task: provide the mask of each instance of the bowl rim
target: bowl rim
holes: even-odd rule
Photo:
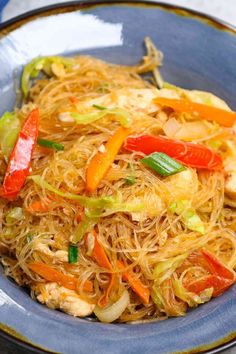
[[[15,29],[26,23],[31,21],[35,18],[53,15],[54,13],[58,13],[60,9],[62,14],[79,10],[84,10],[99,6],[113,6],[118,5],[131,6],[158,7],[169,12],[175,12],[181,16],[185,15],[203,22],[209,26],[215,27],[220,31],[227,31],[236,36],[236,27],[226,21],[200,11],[188,8],[189,7],[175,5],[170,3],[164,3],[160,1],[150,0],[76,0],[72,1],[64,2],[57,4],[53,4],[37,8],[38,9],[31,10],[0,23],[0,39]],[[33,353],[44,354],[46,353],[51,354],[59,354],[53,351],[49,351],[20,338],[15,334],[10,331],[4,330],[0,327],[0,338],[6,341],[12,343],[20,349],[24,349]],[[208,350],[200,349],[199,353],[215,354],[236,346],[236,337],[233,339],[229,339],[229,340],[222,338],[223,344],[219,344]]]

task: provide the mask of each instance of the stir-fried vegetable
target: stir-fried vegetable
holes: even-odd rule
[[[76,113],[71,113],[71,117],[79,124],[86,125],[86,124],[90,124],[98,120],[99,120],[107,115],[112,115],[122,126],[126,128],[130,127],[131,123],[131,116],[129,112],[123,109],[119,108],[102,108],[102,110],[100,106],[95,106],[99,111],[100,112],[95,112],[82,114]]]
[[[90,257],[94,259],[100,267],[102,267],[111,271],[112,270],[112,266],[106,254],[104,249],[99,242],[97,236],[97,234],[94,229],[93,232],[94,233],[90,233],[86,236],[86,240],[87,248],[89,248]],[[93,239],[93,240],[90,239],[94,238]]]
[[[73,243],[77,243],[81,241],[85,234],[91,231],[98,221],[98,218],[93,217],[93,218],[84,215],[82,219],[76,228],[72,236],[72,241]]]
[[[70,244],[68,250],[68,262],[71,263],[77,263],[78,259],[78,246]]]
[[[185,170],[185,167],[180,164],[176,161],[174,160],[164,153],[153,153],[141,159],[141,162],[145,165],[149,167],[162,176],[169,176]]]
[[[205,228],[203,223],[199,216],[191,205],[191,203],[187,200],[180,200],[175,202],[174,202],[169,206],[169,210],[172,212],[178,214],[176,215],[181,215],[181,219],[187,228],[191,230],[196,231],[202,234],[206,233],[205,232]]]
[[[210,121],[214,121],[224,126],[229,127],[233,126],[236,120],[236,113],[234,112],[222,110],[222,109],[207,105],[190,101],[186,99],[174,99],[159,97],[154,99],[154,102],[159,105],[164,106],[170,107],[178,112],[185,112],[190,114],[199,119],[202,118]]]
[[[49,206],[48,201],[44,200],[39,200],[41,199],[37,200],[33,202],[28,206],[27,211],[32,213],[37,212],[47,212],[49,210]]]
[[[44,263],[35,262],[33,263],[28,264],[29,269],[30,269],[34,272],[39,275],[46,280],[50,282],[55,282],[62,286],[63,286],[71,290],[77,290],[78,286],[79,286],[79,282],[77,278],[73,276],[65,274]],[[92,283],[88,280],[84,282],[83,290],[88,291],[88,292],[92,291],[93,287]]]
[[[145,286],[137,276],[130,270],[128,271],[126,271],[122,272],[122,276],[123,280],[129,283],[132,289],[140,298],[145,304],[148,304],[149,303],[150,293],[149,289]],[[125,269],[125,266],[123,262],[119,261],[118,260],[117,264],[120,269]]]
[[[20,207],[16,207],[12,209],[7,213],[6,218],[6,223],[9,224],[14,223],[14,222],[22,220],[24,217],[23,209]]]
[[[125,179],[125,183],[128,185],[134,185],[136,182],[135,176],[131,175],[129,177],[128,175]]]
[[[142,136],[128,138],[125,144],[125,148],[130,151],[137,151],[141,152],[145,154],[150,154],[154,152],[162,152],[175,159],[183,164],[187,166],[194,167],[199,169],[218,170],[222,169],[222,161],[221,156],[216,153],[210,149],[202,145],[175,140],[170,139],[159,136],[142,135]]]
[[[153,271],[153,276],[155,280],[155,285],[159,285],[167,279],[171,277],[171,276],[174,272],[183,262],[187,257],[188,255],[187,253],[183,253],[183,254],[157,263]]]
[[[94,157],[93,157],[88,166],[86,174],[86,189],[90,192],[94,192],[97,188],[114,160],[126,137],[130,134],[130,130],[126,128],[121,127],[116,131],[114,135],[110,137],[110,138],[105,145],[105,152],[98,151]]]
[[[1,118],[0,119],[0,149],[6,161],[7,161],[10,154],[16,142],[20,129],[20,121],[15,113],[11,112],[5,112]]]
[[[129,291],[125,290],[124,291],[120,298],[115,303],[110,306],[103,309],[98,306],[95,307],[94,312],[98,319],[103,322],[108,323],[110,323],[114,321],[120,317],[129,304],[130,301],[128,292]]]
[[[60,72],[62,73],[66,67],[69,67],[73,64],[72,59],[60,57],[58,56],[51,56],[47,57],[42,57],[36,58],[34,59],[25,66],[23,72],[21,80],[21,88],[25,98],[26,97],[27,97],[30,87],[30,80],[37,77],[41,71],[44,71],[47,75],[51,76],[53,73],[58,74],[55,76],[58,76]]]
[[[174,292],[177,298],[187,303],[189,307],[194,307],[198,305],[206,302],[210,300],[212,296],[213,292],[213,288],[209,288],[204,290],[197,295],[196,293],[188,291],[183,285],[181,280],[176,278],[175,277],[172,281]]]
[[[32,157],[33,150],[35,146],[37,139],[38,134],[39,114],[38,109],[34,109],[29,115],[24,123],[17,140],[13,150],[12,150],[4,179],[2,188],[1,192],[1,196],[7,199],[15,199],[23,186],[27,177],[29,173],[30,165]]]
[[[49,148],[52,149],[59,151],[65,150],[64,149],[64,145],[61,144],[56,142],[44,139],[38,138],[37,140],[37,144],[43,147]]]
[[[117,202],[117,198],[115,197],[110,196],[98,197],[88,197],[75,194],[67,192],[63,192],[60,190],[54,187],[47,182],[42,177],[38,175],[33,175],[35,176],[30,176],[29,179],[33,180],[33,182],[42,188],[47,190],[60,196],[64,198],[73,200],[77,201],[83,206],[88,208],[103,209],[108,208],[113,206],[113,204]]]
[[[209,274],[199,279],[194,280],[185,284],[184,285],[186,289],[194,293],[198,294],[205,290],[209,288],[213,288],[213,297],[217,296],[223,293],[229,287],[236,282],[236,276],[234,271],[228,268],[212,254],[208,250],[201,249],[200,251],[191,255],[189,259],[194,265],[199,265],[205,269]]]

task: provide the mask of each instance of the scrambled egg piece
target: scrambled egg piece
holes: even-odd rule
[[[37,295],[38,301],[46,305],[50,308],[55,309],[59,309],[71,315],[75,316],[84,317],[89,315],[94,311],[95,305],[82,300],[76,292],[68,289],[62,286],[60,286],[56,283],[48,283],[44,285],[40,285],[41,293]]]

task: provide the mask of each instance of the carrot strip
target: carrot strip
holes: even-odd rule
[[[109,297],[113,288],[114,288],[116,280],[116,275],[114,274],[110,274],[110,279],[109,284],[104,293],[100,298],[98,301],[98,306],[103,307],[105,307],[109,302]]]
[[[139,278],[138,279],[132,271],[125,271],[122,275],[123,280],[127,281],[130,285],[132,289],[140,298],[145,304],[148,304],[149,303],[150,293],[149,289],[141,282]],[[120,269],[124,269],[125,267],[124,263],[120,261],[118,261],[117,264]]]
[[[49,210],[48,205],[48,203],[43,200],[36,200],[36,201],[30,204],[27,209],[28,212],[47,212]]]
[[[120,127],[115,133],[114,135],[110,137],[110,138],[105,145],[105,152],[97,152],[95,156],[91,159],[86,172],[86,188],[88,192],[94,192],[105,175],[109,168],[113,162],[126,137],[130,134],[130,129]]]
[[[233,126],[236,120],[236,113],[231,111],[226,111],[222,109],[211,106],[206,105],[190,101],[186,99],[173,99],[162,97],[158,97],[153,100],[158,105],[170,107],[178,112],[185,112],[197,117],[211,121],[214,121],[224,126],[229,127]]]
[[[28,264],[29,269],[30,269],[34,272],[39,275],[46,280],[50,282],[55,282],[62,286],[63,286],[71,290],[76,290],[78,286],[78,279],[76,279],[76,277],[69,275],[64,274],[61,272],[43,263],[35,262],[36,263],[32,263]],[[92,291],[93,287],[92,283],[88,280],[84,283],[84,290],[89,292]]]
[[[93,234],[94,240],[94,244],[93,249],[90,256],[96,261],[98,265],[102,267],[111,271],[112,270],[112,266],[105,252],[105,251],[98,241],[97,236],[97,234],[94,229]],[[86,241],[88,247],[88,235],[86,235]]]

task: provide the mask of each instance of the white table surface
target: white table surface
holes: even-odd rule
[[[168,0],[161,0],[161,2],[166,3],[178,5],[186,7],[210,14],[236,26],[236,0]],[[2,21],[4,21],[30,10],[44,6],[52,4],[65,2],[68,0],[10,0],[3,11],[2,16]],[[1,339],[0,340],[0,354],[26,354],[25,350],[21,350],[13,347]],[[222,354],[236,354],[236,347],[222,352]]]

